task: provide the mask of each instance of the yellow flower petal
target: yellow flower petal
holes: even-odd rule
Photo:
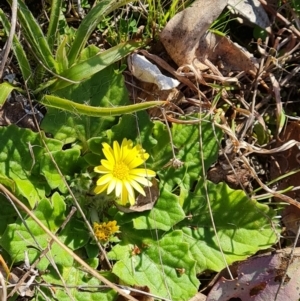
[[[125,181],[124,180],[124,184],[130,197],[135,198],[135,194],[133,189],[129,182]]]
[[[101,165],[100,166],[96,166],[94,169],[95,172],[100,173],[107,173],[111,171],[109,170],[103,166]],[[102,161],[104,161],[103,159],[101,162],[102,164]]]
[[[114,141],[113,144],[113,152],[116,164],[118,162],[119,162],[121,155],[121,151],[119,143],[116,141]]]
[[[112,163],[113,165],[115,162],[115,160],[114,155],[111,149],[110,147],[110,149],[106,148],[103,148],[103,152],[108,161]]]
[[[111,174],[107,174],[103,176],[98,179],[97,184],[98,185],[103,185],[107,183],[112,180],[113,176]]]
[[[129,195],[128,200],[131,206],[133,206],[135,203],[135,198],[131,196],[130,197]]]
[[[134,175],[142,177],[152,177],[156,176],[156,173],[153,171],[149,169],[132,169],[130,172],[131,175]]]
[[[139,166],[145,162],[145,160],[143,160],[140,158],[133,158],[135,159],[131,160],[132,161],[128,163],[128,167],[131,169],[133,169],[138,166]]]
[[[109,184],[107,190],[107,194],[110,194],[115,188],[117,183],[116,179],[113,178],[108,184]]]
[[[147,179],[143,177],[139,177],[135,176],[134,179],[135,181],[147,187],[151,187],[152,185],[151,181],[150,181]]]
[[[101,162],[102,166],[106,169],[104,170],[111,171],[112,169],[112,164],[107,160],[101,160]],[[104,171],[103,167],[102,170]]]
[[[121,204],[123,205],[127,205],[125,204],[129,201],[128,197],[128,193],[127,190],[125,186],[122,187],[121,196]]]
[[[108,186],[108,184],[106,184],[102,186],[96,186],[95,190],[94,188],[94,193],[97,194],[99,194],[106,190]]]
[[[132,179],[131,181],[130,179],[130,185],[133,185],[131,186],[141,194],[145,196],[146,195],[144,190],[136,181]]]
[[[116,197],[120,199],[120,202],[124,205],[129,202],[132,206],[135,202],[135,190],[141,194],[145,195],[145,192],[142,186],[150,187],[152,184],[147,178],[155,177],[156,173],[149,169],[144,168],[145,162],[149,157],[149,154],[144,150],[140,144],[134,146],[132,140],[124,138],[122,141],[121,145],[116,141],[113,142],[113,147],[110,147],[107,143],[103,143],[103,152],[105,159],[101,160],[101,165],[94,168],[94,171],[104,175],[99,178],[97,182],[97,186],[95,189],[95,193],[100,193],[106,190],[107,194],[111,194],[114,190]],[[139,168],[135,167],[142,166]]]
[[[116,196],[119,197],[121,195],[123,187],[122,181],[118,180],[116,182]]]

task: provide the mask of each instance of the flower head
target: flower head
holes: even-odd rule
[[[94,171],[104,175],[99,178],[97,182],[97,186],[94,191],[97,195],[107,189],[107,194],[110,194],[114,189],[116,197],[120,198],[121,204],[124,205],[129,202],[132,206],[135,202],[135,194],[134,189],[145,196],[145,192],[140,184],[149,187],[153,184],[146,177],[153,177],[156,175],[154,171],[144,168],[137,168],[149,158],[149,154],[145,152],[141,145],[133,146],[133,142],[124,138],[121,145],[116,141],[113,142],[113,148],[106,143],[103,143],[103,152],[107,160],[101,160],[101,165],[94,168]]]
[[[106,222],[100,223],[94,222],[93,227],[93,228],[95,235],[99,241],[103,242],[107,242],[112,235],[119,231],[119,226],[117,226],[117,222],[115,220],[113,221]]]

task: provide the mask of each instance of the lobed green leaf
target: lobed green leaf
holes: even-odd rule
[[[27,252],[30,263],[37,259],[42,251],[49,245],[49,237],[30,217],[25,220],[27,224],[23,224],[19,219],[16,223],[9,225],[0,240],[0,244],[10,255],[15,262],[22,262],[25,258],[25,252]],[[48,199],[43,199],[38,205],[34,212],[41,222],[53,232],[57,230],[63,222],[65,218],[65,211],[66,209],[63,197],[56,193],[54,193],[51,199],[51,204]],[[51,260],[66,267],[72,266],[73,262],[73,258],[55,243],[51,247],[51,248],[46,257],[44,256],[38,264],[37,267],[42,270],[46,269],[50,263]]]
[[[180,231],[174,231],[162,237],[154,234],[156,232],[132,230],[129,225],[127,228],[122,227],[122,235],[127,244],[121,243],[113,248],[108,254],[111,259],[119,261],[113,266],[113,271],[121,280],[130,285],[138,285],[142,286],[146,285],[149,287],[152,294],[172,300],[188,300],[196,294],[199,283],[196,277],[195,266],[195,262],[192,258],[189,249],[189,245],[183,241],[183,233]],[[139,253],[135,253],[136,246],[139,250]]]

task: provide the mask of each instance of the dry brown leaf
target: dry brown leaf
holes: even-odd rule
[[[248,71],[256,72],[257,68],[256,68],[254,59],[249,53],[239,46],[231,41],[226,37],[220,36],[215,34],[211,32],[207,32],[200,41],[199,46],[196,52],[196,56],[200,61],[204,62],[206,58],[214,64],[217,65],[220,63],[223,65],[222,69],[226,69],[228,71],[241,71],[250,72]]]
[[[271,163],[270,172],[271,176],[271,180],[288,173],[295,169],[299,169],[299,149],[296,145],[291,148],[285,151],[278,154],[273,155],[274,160]],[[283,222],[286,228],[286,231],[291,235],[295,235],[298,231],[300,216],[300,209],[294,206],[290,206],[285,208],[281,214]],[[300,142],[300,123],[295,121],[290,121],[284,131],[281,135],[282,140],[277,142],[276,146],[284,145],[288,141],[295,140]],[[277,190],[283,190],[289,187],[300,187],[300,180],[299,173],[295,173],[282,180],[278,185]],[[300,200],[300,190],[295,190],[284,193],[299,202]]]
[[[212,22],[217,18],[227,4],[227,1],[195,1],[194,4],[176,15],[170,20],[162,32],[160,38],[168,53],[178,66],[191,64],[202,70],[208,69],[207,60],[216,66],[220,64],[226,72],[235,71],[256,72],[257,69],[253,57],[245,50],[230,41],[227,37],[223,37],[207,31]]]
[[[275,296],[278,295],[276,300],[285,301],[299,300],[300,268],[300,249],[296,248],[293,253],[293,260],[290,262],[291,249],[286,249],[271,253],[254,257],[240,263],[237,272],[237,276],[234,280],[221,278],[219,280],[207,296],[207,301],[219,301],[236,300],[247,301],[251,300],[256,301],[275,300]]]
[[[195,52],[198,46],[199,41],[212,23],[220,14],[227,4],[227,0],[196,0],[192,5],[175,15],[167,24],[160,35],[160,39],[168,53],[177,65],[180,66],[186,63],[191,63],[195,58]]]

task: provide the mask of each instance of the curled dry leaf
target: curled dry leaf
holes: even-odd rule
[[[227,4],[226,0],[205,1],[201,0],[195,2],[189,7],[177,14],[171,19],[163,30],[160,35],[160,39],[168,53],[177,65],[180,66],[187,64],[192,64],[201,70],[208,69],[207,65],[204,61],[208,60],[217,66],[220,61],[228,71],[256,71],[256,67],[250,54],[231,42],[228,38],[219,36],[207,31],[211,24],[220,14]]]
[[[160,90],[168,90],[176,87],[180,84],[178,80],[163,75],[156,65],[153,64],[143,56],[135,53],[128,57],[128,65],[131,72],[135,77],[142,81],[156,84]]]
[[[237,299],[242,301],[246,301],[250,300],[257,301],[275,300],[275,297],[278,292],[277,300],[284,301],[295,301],[299,300],[300,274],[300,249],[296,248],[294,251],[294,255],[293,260],[289,263],[291,249],[280,250],[275,254],[271,254],[254,257],[240,263],[237,272],[237,278],[233,280],[228,280],[223,277],[219,280],[210,292],[207,298],[207,301],[221,301]]]
[[[175,15],[167,24],[160,35],[160,39],[169,54],[174,61],[179,66],[186,64],[192,63],[195,58],[195,52],[198,47],[199,41],[208,29],[212,23],[220,14],[227,4],[227,0],[212,0],[208,1],[204,0],[196,0],[192,5]]]
[[[201,39],[199,45],[196,52],[196,56],[200,61],[205,62],[206,58],[214,64],[217,65],[222,64],[222,69],[226,69],[227,72],[232,71],[241,71],[250,72],[248,71],[256,72],[256,62],[252,55],[241,47],[234,43],[224,36],[220,36],[211,32],[207,32]]]

